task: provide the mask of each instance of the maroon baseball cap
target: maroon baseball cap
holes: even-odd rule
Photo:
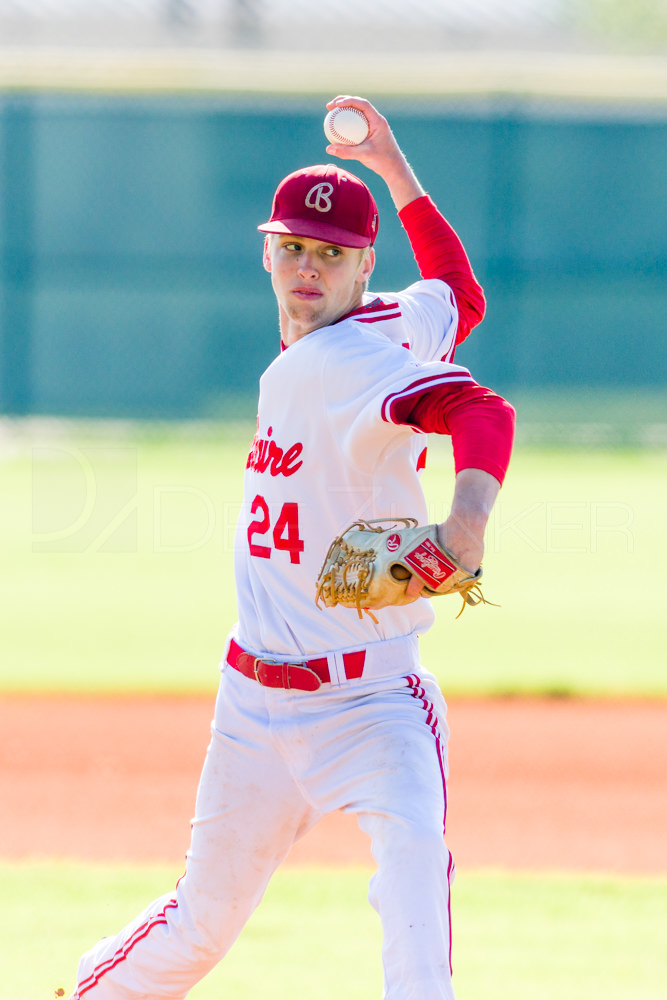
[[[366,184],[355,176],[333,164],[312,166],[295,171],[283,179],[276,190],[270,220],[257,228],[261,232],[299,235],[354,248],[363,248],[373,244],[377,234],[379,220],[377,206]]]

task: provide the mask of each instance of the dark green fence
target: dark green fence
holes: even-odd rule
[[[261,266],[261,238],[254,228],[267,217],[276,182],[292,168],[325,160],[321,101],[135,98],[5,94],[0,100],[0,413],[159,417],[206,417],[232,413],[238,402],[254,395],[257,377],[277,350],[277,316],[269,281]],[[621,387],[654,394],[667,385],[667,352],[663,345],[667,303],[667,198],[667,110],[615,114],[568,107],[540,111],[532,106],[407,104],[394,101],[381,104],[422,181],[461,235],[488,296],[488,318],[457,356],[483,382],[507,390],[580,390]],[[415,266],[381,180],[358,168],[377,195],[381,216],[374,289],[402,287],[416,278]]]

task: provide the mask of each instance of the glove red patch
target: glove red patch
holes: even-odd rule
[[[443,553],[426,537],[417,547],[404,556],[404,561],[414,569],[430,588],[436,590],[456,571],[457,567],[447,560]]]

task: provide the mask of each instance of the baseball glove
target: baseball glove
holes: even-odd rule
[[[446,594],[459,594],[464,601],[459,616],[467,606],[487,602],[480,588],[481,567],[473,574],[463,569],[454,556],[440,545],[437,539],[437,525],[418,526],[414,518],[400,518],[395,520],[357,521],[332,542],[317,580],[315,602],[332,608],[338,604],[357,610],[360,618],[365,610],[376,621],[371,609],[385,606],[411,603],[405,592],[411,575],[417,575],[424,583],[420,596],[429,598]]]

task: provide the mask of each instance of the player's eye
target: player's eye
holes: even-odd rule
[[[334,258],[340,256],[342,252],[341,248],[336,246],[331,246],[324,249],[324,254],[330,257]]]

